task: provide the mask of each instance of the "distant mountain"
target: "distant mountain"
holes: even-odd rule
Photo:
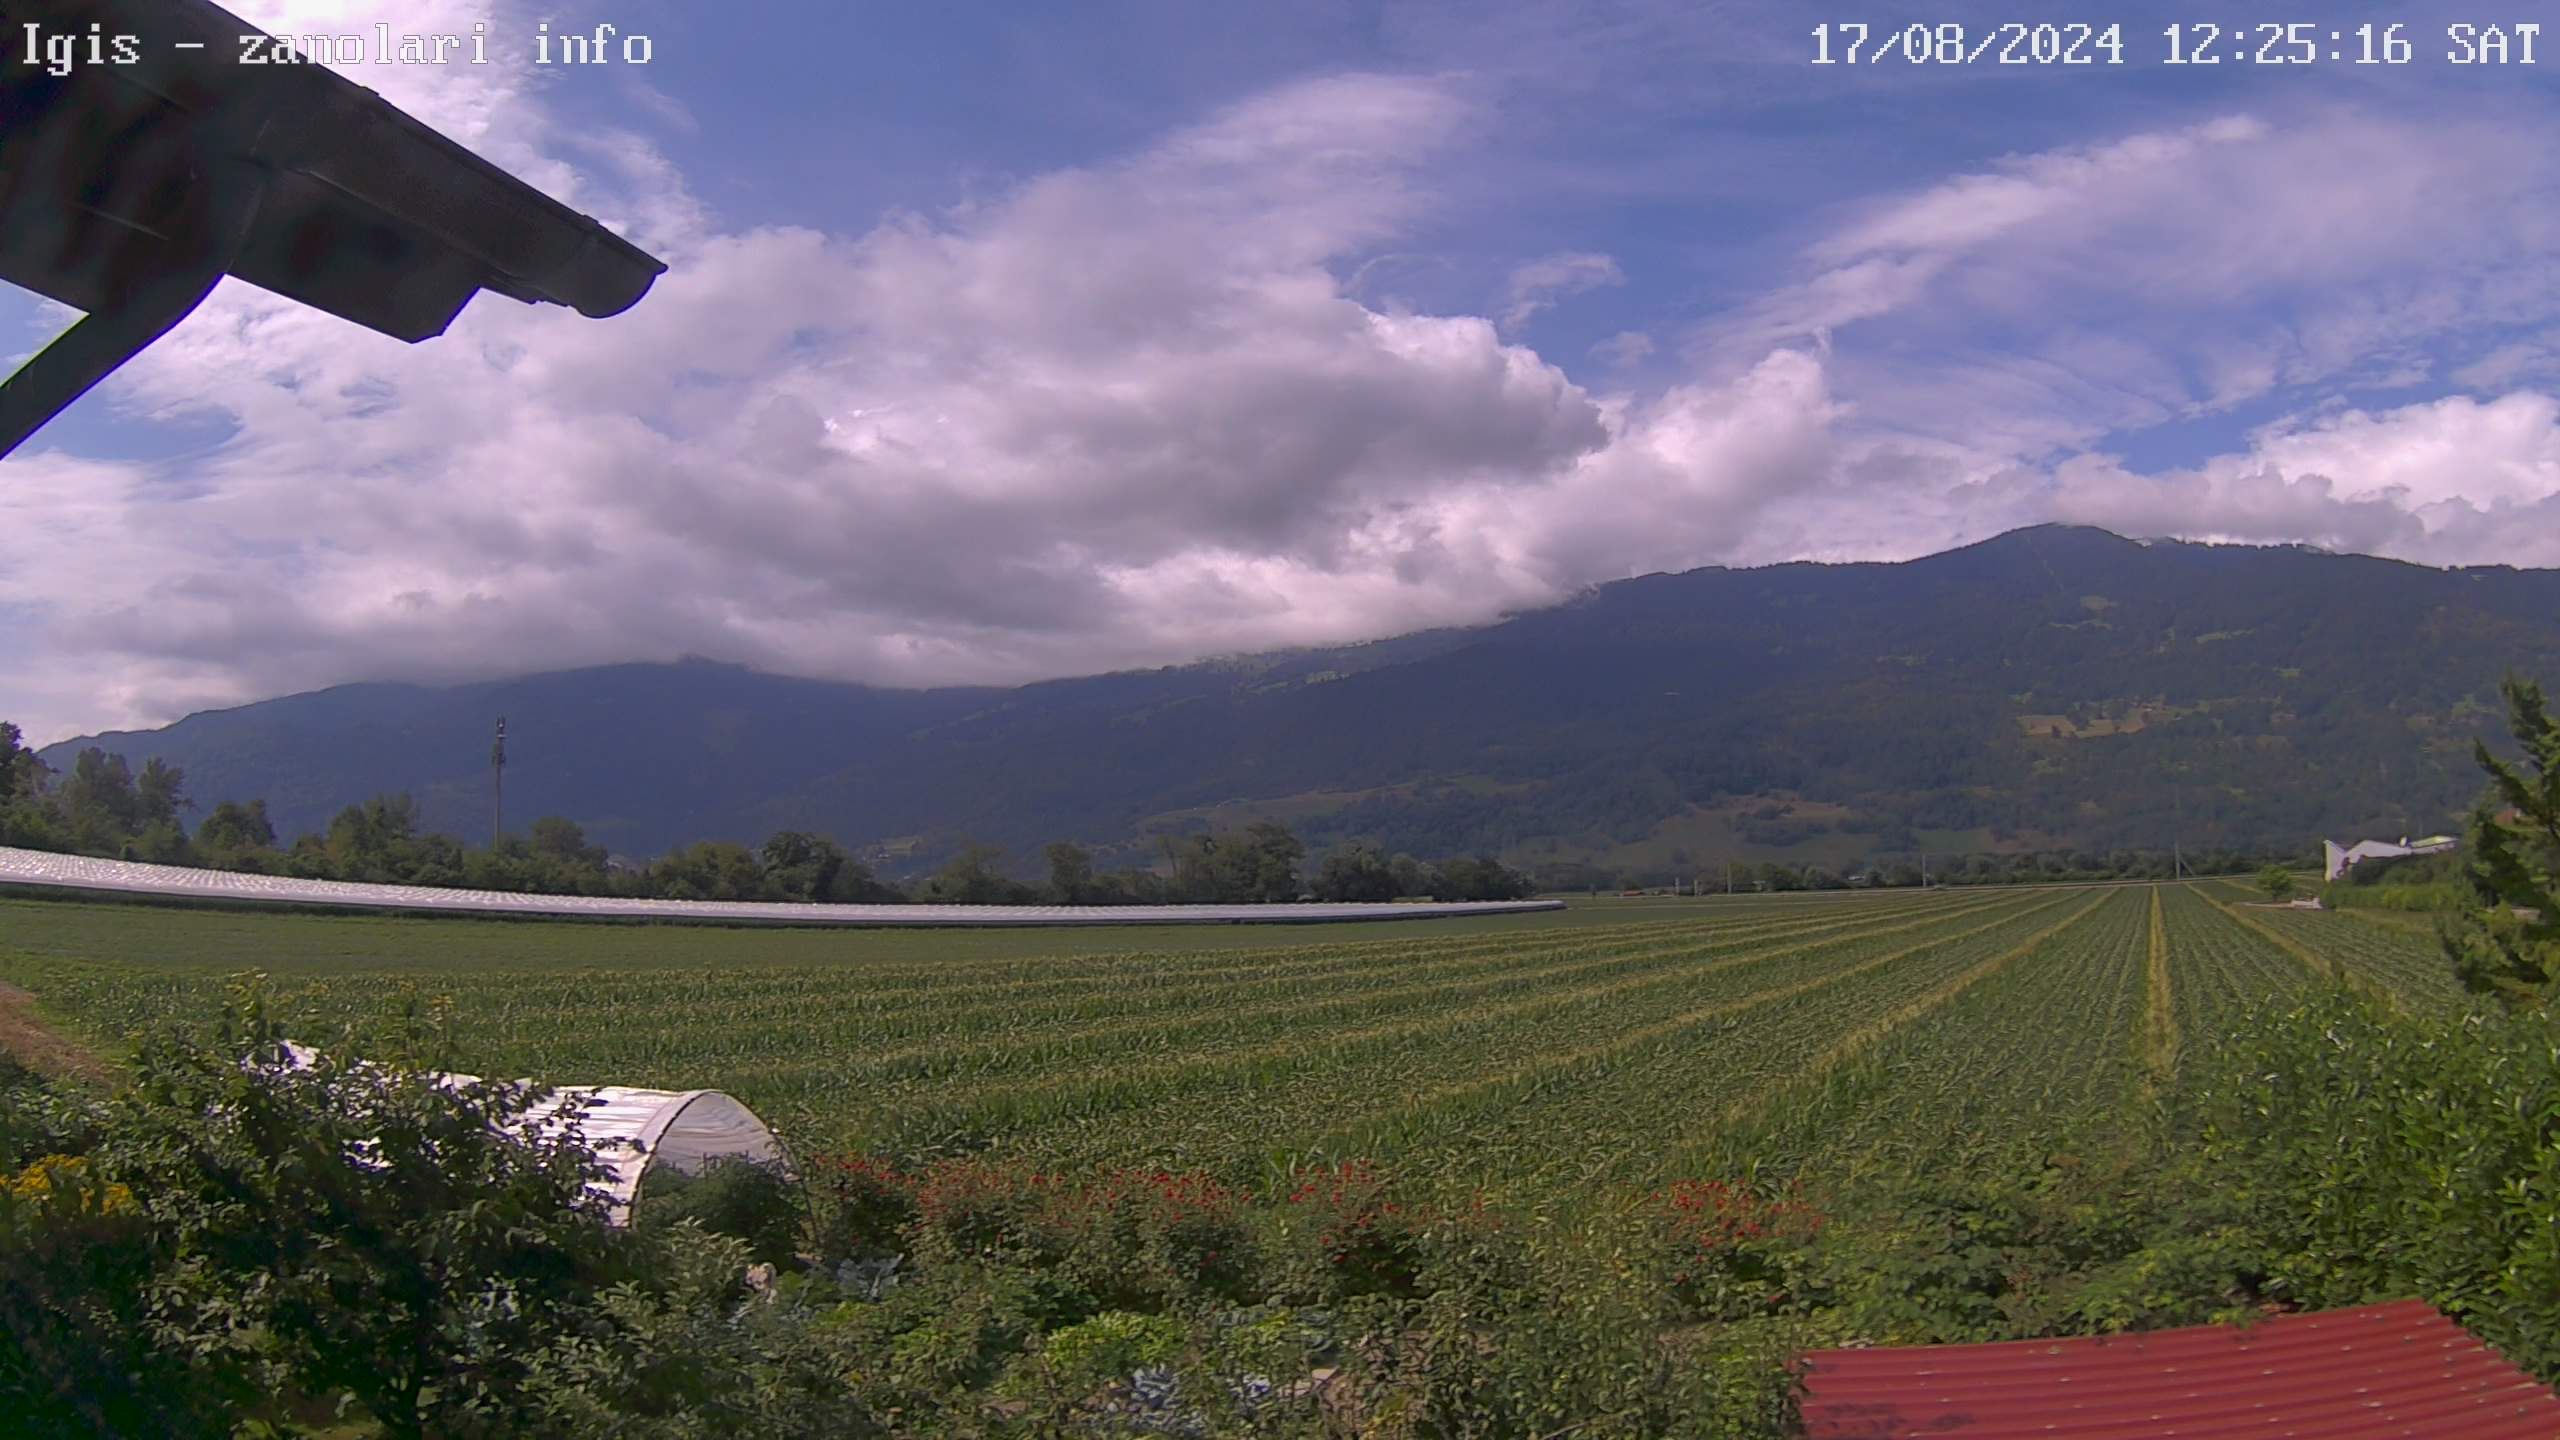
[[[2046,525],[1908,563],[1712,568],[1606,584],[1568,603],[1480,628],[1016,687],[903,691],[779,677],[706,662],[608,667],[448,688],[360,684],[192,716],[164,729],[69,740],[43,753],[59,769],[85,744],[182,765],[199,800],[266,796],[283,831],[319,828],[336,808],[381,791],[410,790],[432,825],[477,839],[492,821],[487,757],[491,719],[508,718],[507,815],[568,814],[614,850],[643,856],[695,838],[756,840],[778,828],[816,829],[873,849],[892,871],[928,864],[966,838],[1001,845],[1023,860],[1048,839],[1142,847],[1154,833],[1277,815],[1317,843],[1357,835],[1421,854],[1492,848],[1515,860],[1700,867],[1731,857],[1839,860],[1888,850],[2287,844],[2441,830],[2480,787],[2468,747],[2503,723],[2494,686],[2508,668],[2560,682],[2560,572],[2487,567],[2446,570],[2298,547],[2209,546]]]

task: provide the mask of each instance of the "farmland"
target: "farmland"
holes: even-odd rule
[[[739,1096],[801,1146],[872,1148],[907,1156],[986,1150],[1062,1165],[1152,1163],[1255,1181],[1309,1160],[1370,1157],[1419,1182],[1529,1192],[1757,1168],[1831,1174],[1953,1163],[1982,1145],[2120,1133],[2180,1083],[2181,1056],[2258,1001],[2329,983],[2328,972],[2413,1009],[2459,1003],[2425,932],[2346,916],[2245,908],[2238,887],[2205,884],[1755,897],[1618,905],[1427,926],[989,933],[783,932],[191,911],[117,904],[0,900],[0,980],[32,992],[47,1019],[104,1050],[155,1018],[206,1018],[240,971],[262,970],[304,1026],[381,1016],[407,988],[449,1000],[467,1067],[558,1082],[720,1087]]]

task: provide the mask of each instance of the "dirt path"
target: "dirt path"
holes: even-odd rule
[[[106,1080],[112,1072],[107,1063],[93,1052],[48,1027],[35,1014],[35,996],[22,988],[0,981],[0,1051],[32,1071],[49,1078],[94,1082]]]

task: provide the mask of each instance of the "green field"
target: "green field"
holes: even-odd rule
[[[2178,1082],[2181,1053],[2259,1000],[2326,983],[2325,970],[2419,1008],[2458,1003],[2427,933],[2338,915],[2242,908],[2240,887],[2207,883],[1750,897],[1592,905],[1537,915],[1357,927],[957,931],[790,931],[249,913],[88,902],[0,901],[0,979],[32,991],[45,1018],[110,1054],[140,1024],[212,1015],[232,975],[263,970],[305,1025],[381,1015],[406,986],[451,1000],[468,1068],[558,1082],[721,1088],[740,1096],[801,1148],[864,1147],[915,1155],[986,1149],[1060,1163],[1157,1163],[1254,1180],[1308,1159],[1370,1157],[1418,1181],[1516,1191],[1759,1169],[1833,1174],[1949,1163],[1986,1144],[2117,1131]]]

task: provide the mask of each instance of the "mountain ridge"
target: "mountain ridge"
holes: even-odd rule
[[[2315,831],[2439,829],[2478,786],[2468,742],[2493,731],[2499,674],[2560,669],[2560,573],[2496,566],[2443,569],[2302,547],[2135,540],[2086,526],[2037,526],[1908,561],[1719,566],[1633,577],[1483,625],[1016,685],[904,690],[769,674],[718,661],[611,665],[439,687],[364,682],[192,715],[161,729],[78,738],[42,751],[58,769],[87,743],[182,766],[201,801],[263,796],[288,834],[381,790],[410,790],[428,824],[476,839],[490,826],[489,720],[509,717],[508,815],[568,814],[613,848],[646,855],[695,838],[753,841],[781,827],[825,831],[899,865],[924,865],[968,838],[1025,855],[1051,838],[1134,851],[1165,831],[1273,815],[1320,842],[1356,836],[1424,854],[1487,849],[1519,862],[1700,863],[1707,855],[1801,858],[1915,848],[2164,847],[2181,839],[2313,844]]]

